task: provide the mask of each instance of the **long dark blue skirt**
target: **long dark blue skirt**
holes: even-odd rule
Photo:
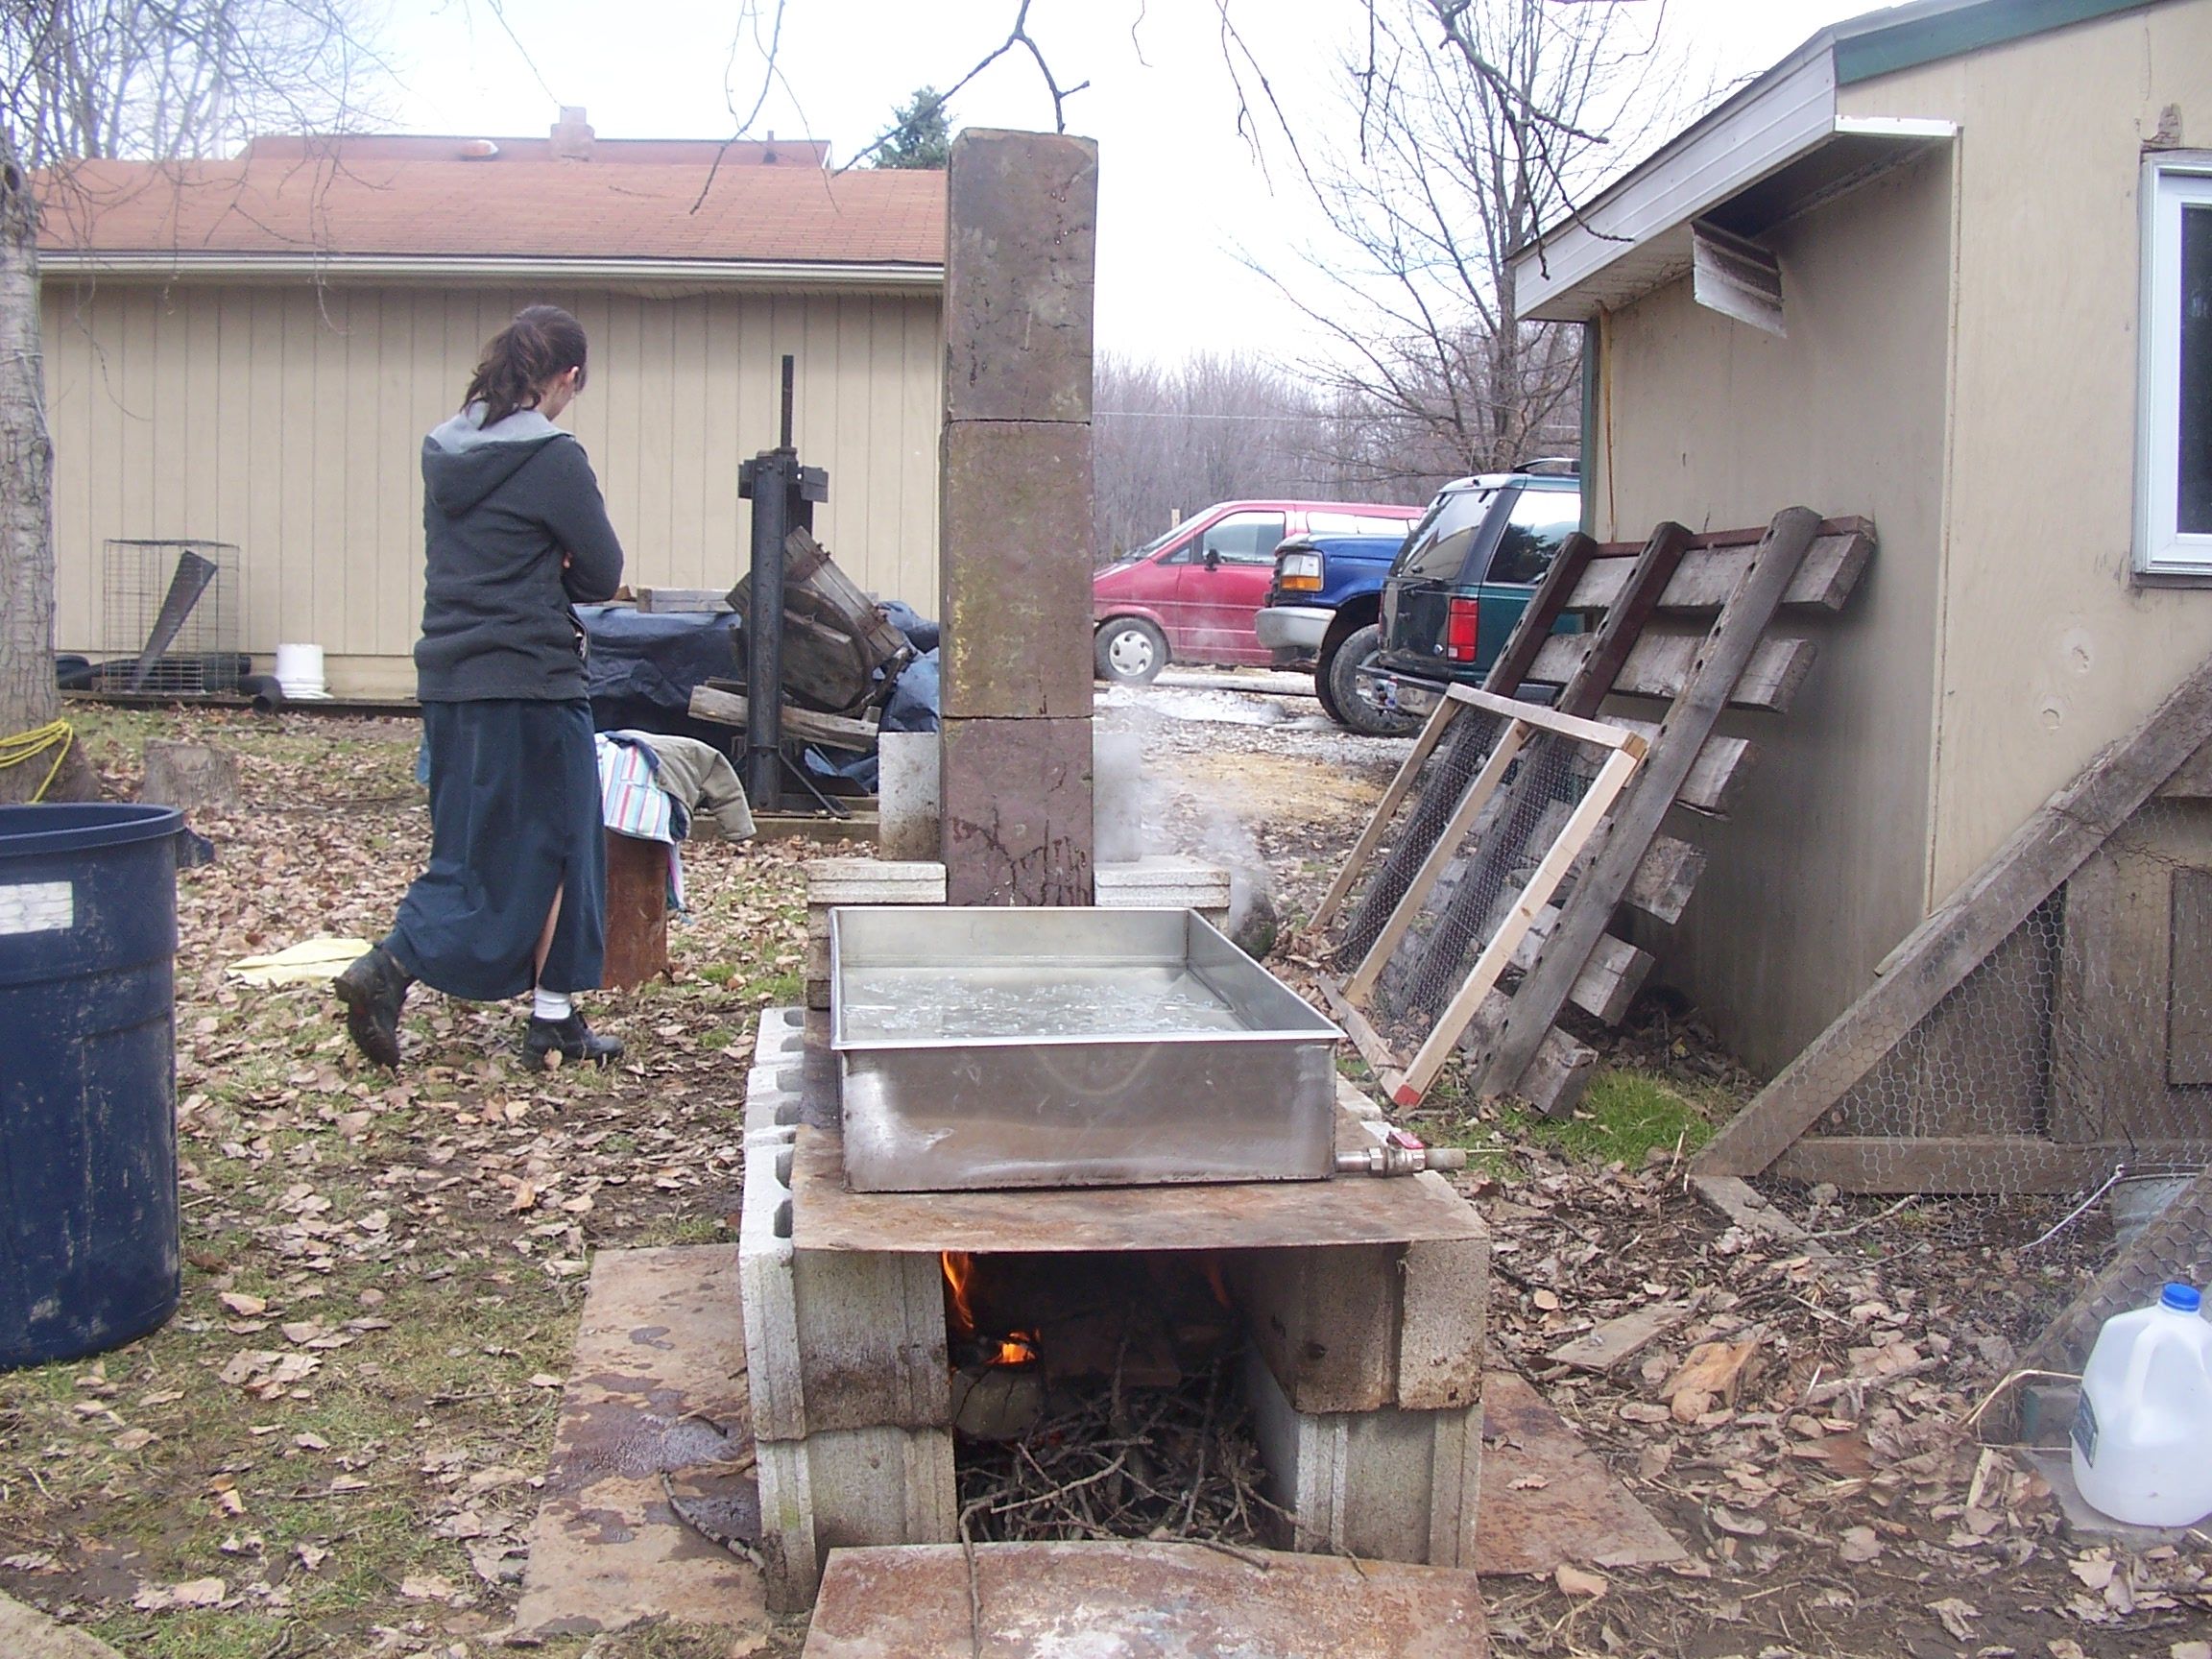
[[[532,990],[534,952],[556,891],[565,894],[546,962],[535,981],[548,991],[567,992],[599,986],[604,948],[605,849],[590,711],[586,701],[479,700],[422,703],[433,841],[429,865],[405,895],[387,946],[410,974],[448,995],[480,1001],[506,998]]]

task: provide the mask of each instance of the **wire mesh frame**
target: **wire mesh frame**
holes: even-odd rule
[[[98,677],[105,687],[191,697],[236,691],[243,672],[240,556],[237,544],[195,539],[109,539],[104,542],[102,651],[107,660]]]
[[[1777,1159],[1774,1173],[1867,1192],[1930,1190],[2000,1196],[2093,1189],[2112,1180],[2193,1171],[2212,1161],[2212,800],[2153,800],[2144,805],[1900,1039],[1878,1054],[1808,1135]]]
[[[1496,987],[1550,901],[1630,779],[1647,747],[1640,734],[1463,686],[1453,686],[1423,739],[1441,739],[1451,720],[1486,714],[1500,721],[1497,736],[1339,996],[1342,1003],[1358,1009],[1372,995],[1388,961],[1408,935],[1471,833],[1487,833],[1479,860],[1498,889],[1495,902],[1480,905],[1485,918],[1480,953],[1403,1070],[1385,1065],[1382,1081],[1397,1105],[1417,1104],[1441,1070],[1456,1040]],[[1551,748],[1564,760],[1572,744],[1595,747],[1604,757],[1562,822],[1549,809],[1551,790],[1528,787],[1535,749]],[[1510,903],[1503,903],[1520,858],[1542,848]],[[1554,768],[1562,781],[1582,769],[1565,763]]]

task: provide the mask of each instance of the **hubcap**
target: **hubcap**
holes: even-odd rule
[[[1155,654],[1150,638],[1139,630],[1124,630],[1116,634],[1108,642],[1108,658],[1118,673],[1127,676],[1141,675],[1150,669],[1154,661]]]

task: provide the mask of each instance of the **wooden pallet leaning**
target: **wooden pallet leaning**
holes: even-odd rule
[[[1613,817],[1604,842],[1577,877],[1574,893],[1508,1004],[1485,1008],[1470,1032],[1474,1085],[1479,1096],[1540,1092],[1522,1082],[1591,952],[1605,933],[1647,847],[1687,781],[1722,710],[1734,702],[1781,709],[1811,667],[1813,640],[1770,638],[1767,631],[1819,534],[1820,517],[1799,506],[1776,515],[1699,646],[1688,654],[1678,675],[1641,662],[1654,641],[1641,638],[1614,684],[1615,692],[1641,694],[1671,689],[1671,703],[1644,768]],[[1751,685],[1763,660],[1773,664]]]
[[[1643,545],[1567,546],[1485,686],[1510,694],[1528,683],[1560,685],[1559,707],[1571,712],[1592,712],[1613,694],[1670,697],[1675,704],[1664,722],[1617,721],[1671,755],[1671,790],[1652,783],[1649,760],[1629,793],[1643,804],[1631,834],[1603,832],[1565,904],[1542,912],[1525,932],[1512,964],[1525,977],[1513,998],[1492,987],[1472,1027],[1486,1094],[1520,1093],[1551,1111],[1565,1111],[1585,1084],[1595,1054],[1553,1024],[1567,999],[1609,1023],[1620,1017],[1650,963],[1643,951],[1605,933],[1616,902],[1624,902],[1668,924],[1677,921],[1703,869],[1703,853],[1654,829],[1668,804],[1723,817],[1755,755],[1755,744],[1711,731],[1719,707],[1698,714],[1684,702],[1694,678],[1707,702],[1716,677],[1703,673],[1722,634],[1743,661],[1720,693],[1721,704],[1783,709],[1811,664],[1812,642],[1764,636],[1777,605],[1795,611],[1835,612],[1847,600],[1872,551],[1871,527],[1859,518],[1817,521],[1796,509],[1787,519],[1793,539],[1811,525],[1814,535],[1781,581],[1781,595],[1740,596],[1761,569],[1775,583],[1774,529],[1694,535],[1668,525]],[[1380,890],[1393,910],[1488,751],[1470,710],[1445,704],[1432,715],[1315,917],[1324,928],[1341,912],[1425,768],[1436,773],[1361,902]],[[1552,635],[1555,619],[1566,612],[1605,613],[1597,635]],[[1646,631],[1656,616],[1711,618],[1702,635]],[[1360,1011],[1347,1002],[1336,1011],[1382,1054],[1388,1050]],[[1432,758],[1455,746],[1478,750],[1454,775]],[[1347,932],[1362,957],[1380,926]],[[1513,855],[1517,839],[1510,833],[1489,837],[1501,856]],[[1498,883],[1461,880],[1454,894],[1474,897]],[[1580,896],[1620,886],[1611,902]]]
[[[1484,766],[1456,805],[1438,839],[1351,980],[1330,1000],[1356,1006],[1372,987],[1382,965],[1409,927],[1462,838],[1503,794],[1508,770],[1532,736],[1546,733],[1601,749],[1606,756],[1583,796],[1544,853],[1467,978],[1403,1071],[1382,1067],[1380,1082],[1396,1105],[1417,1104],[1440,1071],[1459,1035],[1509,966],[1536,920],[1630,780],[1647,746],[1641,736],[1609,725],[1455,685],[1447,690],[1448,700],[1488,711],[1504,721]]]
[[[1963,886],[1913,930],[1878,968],[1874,983],[1723,1128],[1694,1163],[1699,1174],[1751,1177],[1774,1166],[1807,1181],[1832,1180],[1854,1190],[1983,1190],[1992,1169],[2006,1170],[2006,1190],[2064,1191],[2094,1184],[2116,1161],[2201,1157],[2202,1143],[2062,1144],[2027,1136],[1953,1137],[1937,1139],[1805,1137],[1815,1122],[1909,1035],[2059,887],[2077,873],[2137,810],[2170,784],[2212,740],[2212,662],[2194,671],[2131,734],[2104,750],[2017,830]]]

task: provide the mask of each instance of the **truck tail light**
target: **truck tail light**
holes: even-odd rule
[[[1473,663],[1478,658],[1479,628],[1479,601],[1472,597],[1454,597],[1449,601],[1444,657],[1449,661]]]
[[[1276,576],[1278,589],[1286,593],[1320,591],[1323,586],[1323,564],[1321,555],[1313,552],[1286,553],[1279,559]]]

